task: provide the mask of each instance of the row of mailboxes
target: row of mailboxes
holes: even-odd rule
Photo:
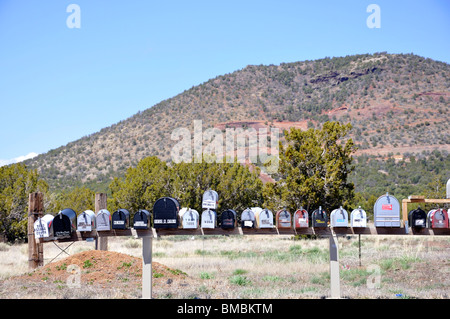
[[[409,225],[413,228],[449,228],[449,223],[448,214],[446,210],[441,208],[431,210],[427,213],[419,207],[417,209],[411,210],[408,214],[408,221]]]
[[[76,230],[77,222],[77,216],[75,212],[71,209],[64,209],[55,216],[48,214],[44,216],[37,219],[33,225],[34,229],[34,233],[36,238],[45,238],[53,236],[58,238],[62,238],[71,237],[72,232]]]
[[[130,226],[130,213],[125,209],[119,209],[111,215],[109,211],[105,209],[100,210],[97,215],[92,210],[87,210],[77,215],[73,209],[64,209],[55,216],[48,214],[36,220],[34,224],[34,232],[36,238],[45,238],[53,236],[57,238],[70,238],[75,230],[89,232],[94,230],[101,231],[108,231],[112,229],[128,229]],[[150,229],[150,213],[145,210],[141,210],[134,214],[133,223],[133,228],[138,229]]]
[[[350,218],[350,227],[367,227],[367,214],[361,207],[353,210],[349,216],[348,212],[342,207],[333,210],[328,218],[327,212],[321,206],[310,214],[301,207],[292,215],[287,209],[281,209],[274,215],[270,210],[257,207],[244,209],[241,215],[240,224],[241,228],[273,228],[275,223],[277,228],[282,229],[312,227],[318,228],[330,226],[335,227],[348,227]],[[179,202],[171,197],[164,197],[157,200],[153,207],[153,228],[180,228],[187,229],[208,228],[212,229],[218,227],[225,229],[237,227],[238,223],[237,213],[231,209],[224,210],[219,217],[216,211],[218,204],[218,196],[216,191],[208,190],[203,194],[202,205],[203,211],[201,215],[194,209],[188,208],[180,208]],[[108,231],[112,229],[127,229],[131,227],[131,216],[127,209],[120,209],[111,214],[105,209],[100,210],[96,215],[92,210],[87,210],[78,215],[71,209],[64,209],[55,216],[48,214],[35,222],[35,237],[40,238],[53,236],[58,238],[71,237],[73,231]],[[387,194],[378,198],[374,206],[374,221],[375,227],[400,227],[400,206],[398,201],[394,196]],[[449,228],[449,223],[447,212],[442,209],[432,210],[427,214],[419,208],[410,212],[408,218],[410,227]],[[151,225],[151,214],[146,210],[141,209],[134,214],[132,227],[136,229],[149,229]]]

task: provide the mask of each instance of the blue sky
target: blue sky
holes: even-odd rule
[[[240,69],[250,64],[274,64],[356,54],[386,51],[390,53],[411,53],[450,63],[450,0],[399,1],[358,0],[340,1],[260,0],[194,1],[120,1],[48,0],[42,1],[0,0],[0,164],[30,153],[44,153],[127,118],[183,91],[217,76]],[[368,28],[366,21],[370,14],[365,9],[371,4],[377,4],[381,11],[381,28]],[[65,11],[70,4],[77,4],[80,9],[80,28],[68,28],[66,20],[73,13]]]

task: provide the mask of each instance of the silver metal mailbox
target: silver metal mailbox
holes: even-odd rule
[[[189,208],[183,207],[179,212],[181,227],[183,229],[197,229],[199,226],[199,214],[197,210]]]
[[[241,227],[244,228],[255,228],[256,224],[256,221],[254,213],[250,208],[248,208],[244,210],[241,215]]]
[[[259,229],[266,228],[273,228],[274,226],[274,217],[272,211],[266,208],[267,209],[262,209],[255,211],[256,228],[261,228]]]
[[[401,227],[400,216],[400,205],[398,200],[393,196],[388,194],[381,196],[377,199],[374,205],[374,221],[375,227]]]
[[[214,229],[217,225],[217,215],[215,211],[211,209],[206,209],[208,210],[203,211],[201,217],[201,228],[203,228]]]
[[[351,219],[351,227],[367,227],[367,215],[365,211],[359,206],[358,208],[353,210],[350,217]]]
[[[218,194],[216,191],[212,190],[208,190],[204,192],[202,199],[202,209],[211,209],[216,210],[218,207]]]
[[[111,230],[111,216],[110,212],[106,209],[102,209],[97,213],[96,220],[97,226],[96,224],[97,231],[107,231]]]
[[[330,215],[330,222],[331,226],[336,227],[348,227],[348,213],[344,208],[343,210],[342,205],[340,208],[336,209],[333,210]]]
[[[90,210],[87,210],[78,215],[77,220],[77,230],[80,231],[92,231],[96,229],[96,217],[94,212]]]
[[[450,199],[450,178],[447,182],[446,187],[446,198],[449,199]]]

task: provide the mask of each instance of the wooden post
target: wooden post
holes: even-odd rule
[[[104,193],[96,193],[95,196],[95,212],[97,213],[102,209],[107,209],[107,195]],[[108,250],[108,237],[104,236],[106,237],[97,237],[98,243],[98,247],[96,241],[96,249],[106,251]]]
[[[146,236],[142,238],[142,254],[143,258],[142,277],[142,299],[152,299],[152,236]]]
[[[329,236],[330,263],[330,274],[331,294],[331,298],[336,299],[340,299],[340,286],[339,263],[338,248],[337,235],[333,234]]]
[[[38,192],[29,194],[28,211],[28,223],[27,227],[28,247],[28,263],[30,269],[35,269],[43,265],[43,244],[36,240],[34,234],[34,222],[39,218],[37,217],[42,217],[44,208],[43,199],[43,194]]]
[[[408,204],[409,200],[407,199],[403,199],[402,202],[402,218],[404,222],[408,221]]]

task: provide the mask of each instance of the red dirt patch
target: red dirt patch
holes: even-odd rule
[[[22,277],[32,281],[42,281],[43,279],[53,281],[57,280],[66,281],[71,272],[67,272],[69,265],[77,265],[81,271],[81,283],[95,283],[106,284],[111,283],[121,277],[129,277],[129,281],[134,277],[140,284],[142,273],[142,259],[137,257],[110,251],[91,250],[79,253],[58,261],[46,265],[29,274],[20,276],[18,279]],[[156,262],[152,262],[152,266],[153,280],[160,281],[162,277],[166,281],[169,279],[174,280],[185,279],[187,275],[178,270],[171,269]]]
[[[102,299],[103,292],[108,298],[113,290],[116,297],[119,291],[119,298],[139,297],[142,289],[142,258],[136,257],[121,253],[110,251],[91,250],[75,254],[64,259],[46,265],[24,275],[12,277],[7,280],[12,287],[23,287],[36,290],[42,293],[45,299],[45,291],[50,290],[55,291],[55,286],[59,285],[60,293],[64,293],[65,289],[69,288],[73,275],[80,274],[80,286],[96,290]],[[190,278],[182,271],[170,268],[156,262],[152,262],[152,276],[153,296],[157,297],[161,294],[165,294],[167,289],[180,289],[194,283],[194,279]],[[51,294],[49,298],[54,298]],[[76,265],[78,268],[70,265]]]

